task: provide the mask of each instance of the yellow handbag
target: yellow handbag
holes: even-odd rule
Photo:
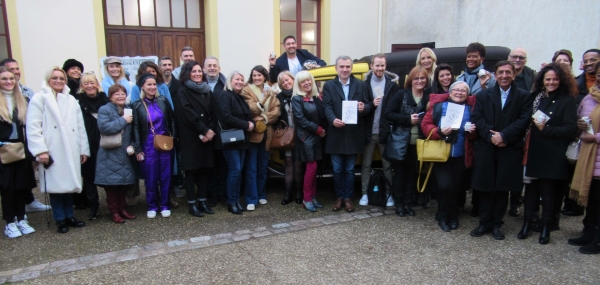
[[[438,129],[434,128],[429,135],[426,140],[417,139],[416,143],[417,149],[417,154],[419,162],[419,173],[423,172],[422,171],[424,161],[425,162],[430,162],[430,166],[425,179],[423,186],[419,188],[420,180],[420,174],[418,177],[417,185],[417,189],[420,193],[424,191],[432,170],[434,162],[446,162],[450,156],[451,145],[442,140],[430,140],[431,135]]]

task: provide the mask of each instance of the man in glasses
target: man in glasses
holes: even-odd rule
[[[514,64],[516,72],[515,82],[518,88],[520,88],[526,91],[531,91],[533,86],[534,79],[537,72],[526,66],[527,60],[527,53],[525,49],[519,47],[512,50],[507,59]]]

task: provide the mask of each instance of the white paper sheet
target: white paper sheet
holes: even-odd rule
[[[346,124],[357,124],[358,108],[358,101],[343,101],[342,104],[342,121]]]
[[[379,86],[378,86],[374,89],[374,93],[375,97],[374,95],[375,98],[379,97],[383,97],[384,95],[383,89]]]
[[[446,115],[442,116],[441,123],[441,128],[443,129],[449,127],[453,129],[459,129],[461,125],[465,107],[462,105],[457,104],[449,102],[447,106]]]
[[[123,111],[124,109],[124,115],[131,116],[132,114],[132,109],[128,108],[124,108]]]

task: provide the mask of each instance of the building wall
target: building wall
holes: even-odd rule
[[[528,52],[528,66],[539,71],[541,63],[550,61],[555,51],[562,49],[570,49],[574,57],[574,72],[578,74],[579,60],[586,49],[600,47],[600,24],[597,20],[597,16],[600,11],[600,0],[559,1],[535,0],[524,1],[516,0],[500,1],[448,0],[394,1],[388,0],[386,4],[385,15],[385,51],[390,53],[392,44],[407,43],[435,42],[437,47],[451,47],[464,46],[476,41],[488,46],[504,46],[509,48],[524,47]]]
[[[40,91],[42,81],[47,70],[56,65],[62,67],[64,61],[70,58],[74,58],[82,62],[86,71],[93,71],[99,75],[99,58],[106,55],[105,49],[101,1],[91,0],[62,0],[58,1],[36,0],[12,0],[7,2],[8,9],[13,9],[16,13],[9,14],[9,26],[11,33],[11,45],[13,53],[17,55],[22,72],[22,81],[35,91]],[[98,32],[98,23],[102,27]],[[13,29],[17,29],[17,33],[12,33]],[[16,35],[19,40],[14,40]]]

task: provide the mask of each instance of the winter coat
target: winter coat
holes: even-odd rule
[[[133,146],[136,154],[143,152],[143,148],[148,136],[149,132],[151,132],[148,117],[148,112],[142,101],[144,100],[138,100],[132,103],[133,121]],[[165,124],[168,133],[164,135],[169,135],[176,137],[173,112],[167,100],[164,96],[154,96],[155,100],[165,119]]]
[[[47,152],[53,159],[54,163],[46,169],[40,163],[39,167],[40,191],[54,194],[75,193],[80,193],[82,189],[82,182],[80,156],[84,155],[89,157],[90,153],[87,136],[80,107],[76,99],[69,95],[69,90],[66,84],[62,91],[55,96],[52,89],[44,81],[41,92],[34,95],[28,107],[27,122],[27,132],[28,146],[32,155],[37,157],[41,153]]]
[[[386,104],[384,113],[385,118],[390,125],[392,130],[396,130],[398,127],[402,127],[408,130],[410,130],[413,126],[411,122],[411,115],[425,112],[429,102],[429,96],[428,89],[424,90],[421,101],[417,104],[412,95],[412,89],[403,89],[396,92],[389,100]],[[380,134],[380,142],[382,143],[386,143],[388,139],[387,135],[382,138]],[[406,101],[406,106],[403,106],[404,96],[407,96]],[[420,137],[422,137],[421,128],[418,128]],[[417,125],[417,127],[421,125],[421,118]],[[380,133],[382,130],[380,125]],[[389,127],[388,132],[389,134]]]
[[[349,87],[348,100],[361,102],[365,103],[363,112],[357,113],[357,124],[347,124],[343,127],[339,128],[333,126],[333,122],[336,118],[342,120],[342,102],[346,100],[339,77],[337,77],[333,80],[326,82],[323,88],[323,93],[324,113],[326,117],[328,125],[327,132],[327,137],[325,141],[325,152],[332,154],[356,154],[364,152],[365,143],[367,139],[365,132],[365,119],[370,113],[371,106],[369,101],[365,83],[351,75],[349,79]]]
[[[186,86],[182,86],[179,90],[177,97],[176,115],[179,126],[178,135],[182,161],[182,166],[184,170],[194,170],[204,168],[210,168],[214,167],[214,159],[213,155],[214,143],[216,136],[210,141],[203,143],[199,137],[201,135],[206,135],[209,130],[213,130],[216,134],[216,129],[218,128],[216,111],[217,107],[214,97],[210,91],[207,93],[201,93]]]
[[[270,66],[269,75],[269,81],[272,83],[277,83],[277,78],[280,72],[284,71],[289,70],[288,58],[286,53],[284,53],[279,57],[277,58],[274,66]],[[296,49],[296,57],[302,67],[307,60],[312,60],[316,61],[319,66],[323,67],[327,65],[325,61],[317,57],[304,49]]]
[[[469,86],[470,92],[471,95],[475,95],[484,90],[481,86],[480,80],[477,74],[477,77],[475,81],[472,86]],[[492,73],[491,77],[486,83],[486,89],[489,89],[495,85],[496,83],[495,77],[493,73]],[[465,68],[465,71],[457,77],[456,81],[460,81],[467,82],[467,76],[466,72],[468,72],[468,68]],[[481,69],[483,69],[483,64],[482,64],[474,70],[471,72],[476,73]]]
[[[165,97],[168,101],[172,110],[174,109],[174,105],[170,91],[166,84],[162,83],[158,84],[157,83],[157,88],[158,94]],[[134,85],[131,89],[130,103],[133,103],[139,100],[140,100],[140,96],[141,90],[139,89],[141,88],[136,85]]]
[[[442,115],[442,103],[448,101],[449,94],[430,94],[429,99],[429,105],[431,106],[426,113],[421,123],[421,127],[422,133],[428,135],[434,130],[430,138],[430,139],[435,140],[443,139],[443,136],[438,125]],[[473,164],[473,143],[477,137],[477,132],[470,133],[465,131],[465,137],[466,137],[464,145],[465,161],[465,168],[471,168]],[[468,96],[465,103],[472,109],[474,108],[477,96]],[[451,135],[455,133],[454,131]]]
[[[379,106],[374,106],[373,101],[376,96],[372,91],[371,82],[373,74],[372,70],[367,72],[365,82],[371,111],[369,115],[365,119],[365,134],[368,140],[372,135],[374,119],[377,108],[381,108],[381,111],[379,121],[379,141],[385,140],[386,142],[389,134],[389,122],[385,118],[385,108],[391,97],[396,93],[399,88],[398,82],[399,78],[396,74],[386,71],[385,70],[384,76],[386,81],[384,90],[383,91],[384,96]]]
[[[7,190],[29,191],[37,186],[33,170],[31,164],[33,158],[27,147],[28,145],[25,136],[25,125],[18,120],[17,113],[16,110],[13,115],[17,128],[17,139],[9,139],[13,131],[13,124],[0,120],[0,142],[19,142],[24,143],[25,147],[26,159],[7,164],[2,164],[0,161],[0,188]]]
[[[108,103],[100,108],[97,121],[98,127],[102,135],[108,136],[118,134],[122,131],[122,143],[120,147],[109,149],[99,148],[97,155],[97,160],[95,176],[95,184],[102,186],[119,185],[129,185],[133,184],[137,181],[135,175],[133,157],[127,154],[127,147],[132,145],[132,124],[127,122],[118,112],[118,106],[112,103]]]
[[[252,143],[260,143],[264,139],[266,139],[266,151],[270,150],[270,145],[273,133],[273,124],[277,123],[280,113],[280,103],[274,92],[270,91],[265,94],[263,99],[259,100],[257,96],[249,85],[243,88],[241,95],[248,105],[253,118],[260,117],[258,120],[265,122],[267,128],[265,132],[261,133],[255,131],[249,132],[249,141]]]
[[[513,81],[507,100],[503,109],[502,107],[500,86],[496,85],[480,92],[477,96],[476,104],[471,117],[471,122],[475,124],[478,135],[477,142],[474,149],[474,165],[472,177],[472,188],[481,191],[513,191],[523,189],[523,149],[525,132],[531,121],[532,109],[532,101],[528,92],[518,88]],[[490,130],[500,132],[506,147],[498,147],[491,142],[492,134]]]
[[[293,156],[298,161],[304,162],[321,160],[323,156],[322,153],[322,141],[320,135],[324,130],[323,125],[324,121],[323,104],[319,98],[315,97],[310,99],[299,95],[292,96],[292,110],[294,117],[295,128],[296,135],[294,143]]]
[[[577,118],[585,117],[585,116],[589,117],[598,104],[598,102],[590,95],[586,95],[583,99],[579,105],[577,112]],[[596,138],[596,145],[598,149],[596,155],[593,176],[596,177],[600,177],[600,133],[596,132],[595,136]],[[586,143],[582,141],[581,144]]]
[[[537,72],[530,68],[526,66],[525,66],[520,74],[516,76],[514,82],[516,83],[517,87],[523,89],[524,91],[531,92],[533,91],[533,85],[536,75],[537,77]]]
[[[219,126],[216,131],[217,135],[215,138],[217,148],[225,150],[233,150],[248,149],[248,138],[249,134],[248,129],[248,122],[252,120],[252,116],[248,105],[241,96],[233,91],[225,90],[220,94],[215,96],[218,108],[217,111],[217,115]],[[246,139],[243,143],[239,143],[232,145],[224,146],[221,141],[220,134],[222,130],[229,130],[231,129],[240,129],[244,130]]]
[[[565,155],[568,146],[576,136],[577,130],[577,109],[575,103],[575,98],[566,95],[558,94],[558,92],[551,92],[547,98],[542,98],[538,109],[546,114],[550,117],[541,132],[534,124],[531,125],[530,138],[526,170],[525,176],[547,179],[559,179],[566,180],[571,177],[571,173],[567,159]],[[533,99],[538,94],[531,94]]]
[[[94,113],[98,114],[100,106],[96,110],[96,106],[105,104],[109,102],[108,98],[104,92],[99,92],[93,100],[89,99],[85,93],[81,93],[77,94],[78,101],[81,109],[89,145],[90,151],[90,155],[85,164],[82,165],[82,175],[85,180],[94,181],[96,164],[97,153],[99,148],[100,134],[96,117],[94,117]]]

